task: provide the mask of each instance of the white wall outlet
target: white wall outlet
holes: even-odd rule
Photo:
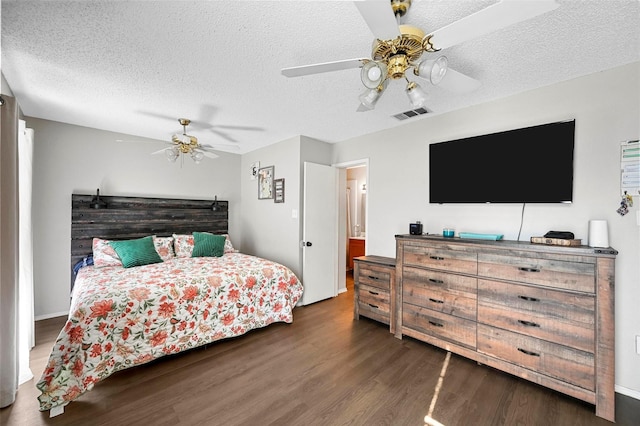
[[[296,209],[292,209],[291,215],[292,219],[297,219],[298,217],[298,210]]]

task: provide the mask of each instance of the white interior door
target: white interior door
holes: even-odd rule
[[[301,244],[303,252],[303,267],[302,278],[304,289],[302,304],[305,305],[336,296],[337,292],[337,222],[337,170],[329,166],[305,162],[303,180],[303,240]]]

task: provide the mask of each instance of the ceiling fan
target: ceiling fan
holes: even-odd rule
[[[424,107],[427,100],[427,94],[417,82],[407,79],[407,71],[411,70],[415,76],[425,79],[433,85],[439,85],[456,93],[463,93],[476,90],[481,82],[448,67],[447,57],[443,55],[436,56],[441,50],[556,9],[560,5],[554,0],[503,0],[435,31],[427,33],[421,29],[410,25],[399,25],[399,21],[407,12],[411,5],[411,0],[392,0],[386,1],[366,0],[354,2],[375,37],[370,58],[357,58],[286,68],[280,70],[284,76],[293,77],[356,68],[361,68],[361,80],[366,90],[359,96],[360,104],[357,111],[373,110],[381,95],[387,87],[389,80],[405,79],[407,83],[405,91],[414,109]]]
[[[213,119],[219,109],[213,105],[205,104],[200,106],[200,111],[197,120],[190,120],[191,128],[200,131],[208,131],[227,141],[228,142],[217,142],[212,146],[236,147],[239,142],[235,137],[230,134],[230,131],[264,131],[263,127],[219,124],[212,124]],[[148,111],[139,111],[143,114],[151,117],[174,120],[176,118],[166,115]]]
[[[211,151],[213,151],[213,146],[206,144],[200,144],[195,136],[189,135],[186,132],[186,128],[191,122],[191,120],[186,118],[179,118],[178,121],[183,127],[182,135],[177,133],[172,135],[171,142],[168,142],[169,146],[151,154],[158,154],[164,152],[169,162],[174,162],[180,157],[182,163],[184,155],[189,155],[196,164],[200,163],[205,156],[214,159],[220,157]]]

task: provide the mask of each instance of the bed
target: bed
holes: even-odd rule
[[[72,296],[69,316],[55,343],[44,371],[36,386],[41,392],[39,399],[41,411],[60,409],[115,372],[223,339],[241,335],[251,330],[277,322],[292,323],[293,309],[302,295],[302,284],[290,269],[276,262],[235,251],[227,232],[227,202],[221,202],[223,211],[211,208],[212,201],[202,200],[131,199],[127,197],[102,198],[109,204],[105,210],[89,208],[90,196],[72,195],[72,262],[77,272],[72,285]],[[146,246],[154,262],[130,265],[130,256],[120,248],[133,244]],[[215,256],[205,250],[201,257],[202,241],[217,242]],[[92,248],[93,262],[87,255],[88,246]],[[120,255],[120,264],[113,258],[114,253]]]

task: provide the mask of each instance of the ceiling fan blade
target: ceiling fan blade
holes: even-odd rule
[[[560,5],[554,0],[502,0],[502,1],[450,24],[432,33],[431,42],[436,49],[444,49],[463,42],[532,18],[555,9]]]
[[[216,150],[216,147],[221,147],[239,149],[238,145],[237,144],[229,143],[218,143],[214,144],[201,144],[199,145],[200,149],[205,150],[203,151],[210,150]]]
[[[219,130],[212,128],[210,128],[209,131],[223,138],[232,143],[238,143],[238,141],[228,134]]]
[[[225,125],[213,125],[212,127],[223,129],[236,130],[257,131],[263,131],[266,130],[262,127],[245,126]]]
[[[201,151],[205,156],[213,159],[218,158],[219,158],[219,156],[211,152],[202,150],[204,151]]]
[[[284,76],[291,77],[295,77],[313,74],[336,71],[361,67],[371,59],[360,58],[358,59],[351,59],[313,64],[295,67],[284,68],[280,71]]]
[[[459,72],[449,68],[438,86],[455,93],[468,93],[477,90],[481,85],[480,81],[479,81]]]
[[[369,27],[372,33],[377,39],[384,40],[394,39],[400,35],[399,27],[389,1],[372,0],[368,1],[359,1],[353,2]]]
[[[151,153],[151,155],[154,155],[159,154],[164,152],[168,149],[170,148],[164,148],[162,149]]]

